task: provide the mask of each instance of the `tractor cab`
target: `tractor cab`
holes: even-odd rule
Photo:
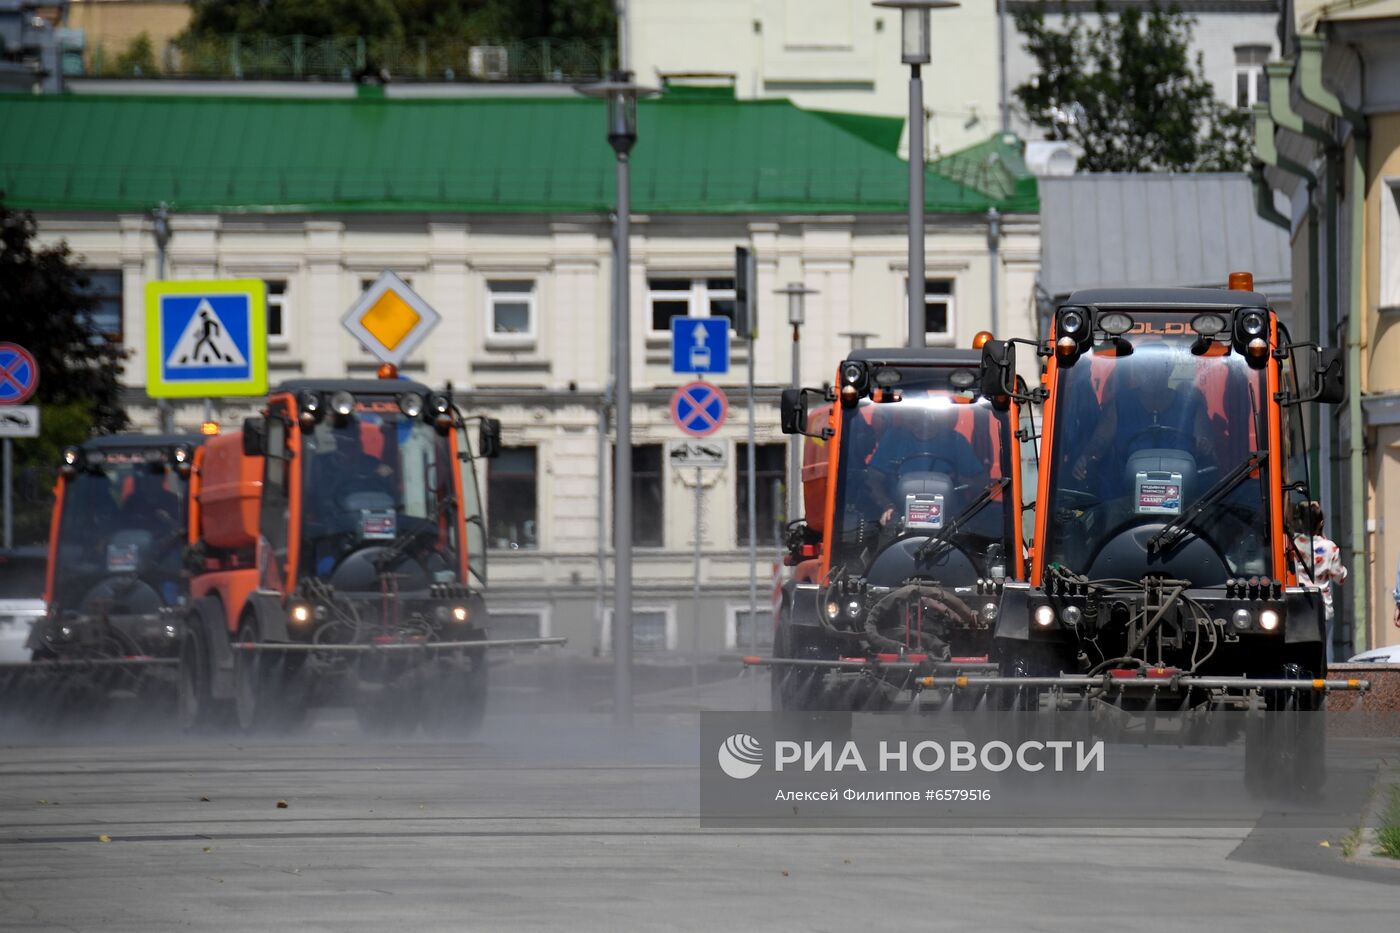
[[[47,620],[34,628],[29,645],[38,659],[88,655],[121,657],[169,653],[176,643],[169,614],[187,601],[183,559],[188,507],[187,482],[195,450],[204,439],[198,435],[150,435],[124,434],[97,438],[63,451],[52,519],[46,598],[49,608]]]
[[[790,390],[784,394],[783,431],[810,437],[803,469],[807,518],[789,534],[790,560],[796,571],[785,587],[772,659],[749,659],[773,668],[775,702],[782,708],[830,706],[829,698],[858,696],[858,708],[874,708],[903,692],[916,690],[921,676],[953,666],[968,672],[988,667],[992,632],[1002,585],[1022,576],[1019,410],[1009,395],[986,395],[982,352],[948,348],[858,349],[839,365],[835,391]],[[842,678],[875,686],[874,693],[841,685]]]
[[[1265,299],[1238,273],[1228,289],[1114,289],[1077,292],[1055,311],[1051,336],[1037,350],[1048,360],[1043,377],[1044,422],[1030,580],[1005,587],[997,625],[997,648],[1006,682],[1038,677],[1057,693],[1088,694],[1123,706],[1169,696],[1184,708],[1239,705],[1262,691],[1271,708],[1314,709],[1325,691],[1349,686],[1325,681],[1325,624],[1320,592],[1297,575],[1293,516],[1313,497],[1302,405],[1312,402],[1336,403],[1344,393],[1339,353],[1294,341]]]
[[[464,546],[464,538],[481,539],[481,511],[472,456],[462,447],[460,419],[447,395],[404,380],[300,380],[283,384],[272,393],[265,417],[244,427],[245,454],[266,457],[260,529],[276,559],[267,563],[271,588],[288,592],[288,579],[313,588],[322,583],[341,593],[384,593],[428,595],[434,587],[480,585],[485,574],[479,564],[485,548]],[[495,447],[495,435],[484,429],[482,447]]]

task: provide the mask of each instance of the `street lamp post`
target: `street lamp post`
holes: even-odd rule
[[[924,174],[925,165],[924,144],[925,128],[921,66],[930,63],[930,10],[959,7],[957,0],[876,0],[873,6],[901,10],[902,62],[910,66],[908,131],[909,147],[909,188],[908,299],[909,347],[925,346],[925,282],[924,215],[925,211]]]
[[[166,279],[167,265],[167,249],[172,236],[169,211],[167,204],[163,202],[152,212],[152,230],[157,249],[157,264],[156,277],[157,281]],[[173,433],[173,414],[170,401],[162,397],[157,404],[160,429],[163,433]]]
[[[800,282],[791,282],[784,288],[775,290],[775,294],[786,295],[788,299],[788,320],[792,329],[791,388],[801,389],[800,329],[805,320],[805,297],[810,294],[816,294],[817,290],[809,288]],[[788,521],[797,519],[802,506],[801,457],[801,435],[795,435],[789,442]]]
[[[613,523],[615,557],[612,644],[614,659],[614,724],[626,727],[632,723],[632,495],[629,277],[630,259],[630,189],[629,156],[637,138],[636,103],[639,97],[654,95],[660,91],[633,84],[630,72],[616,71],[606,81],[578,87],[579,93],[607,101],[607,138],[616,155],[616,208],[614,242],[613,351],[616,434],[614,462]]]

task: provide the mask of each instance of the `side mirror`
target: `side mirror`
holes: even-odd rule
[[[267,443],[266,420],[261,417],[251,417],[244,420],[242,431],[242,447],[244,456],[251,457],[263,457],[267,455]]]
[[[478,456],[484,459],[493,459],[499,456],[501,449],[501,422],[497,419],[487,417],[481,420],[478,438]]]
[[[780,422],[782,433],[792,435],[800,435],[825,439],[831,436],[833,432],[830,427],[824,427],[814,431],[811,427],[812,413],[809,409],[809,400],[812,395],[818,396],[820,401],[825,402],[829,400],[825,392],[817,389],[804,388],[802,389],[784,389],[781,394],[780,409]]]
[[[807,419],[807,409],[805,396],[802,389],[782,389],[780,405],[780,422],[782,434],[795,435],[803,433]]]
[[[1010,398],[1016,394],[1015,352],[1013,342],[1001,340],[989,340],[982,346],[982,353],[979,391],[983,396],[994,399],[1001,398]]]
[[[1328,404],[1338,404],[1344,400],[1346,391],[1342,350],[1327,348],[1319,350],[1318,362],[1314,374],[1313,385],[1316,401]]]

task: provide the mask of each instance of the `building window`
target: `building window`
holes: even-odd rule
[[[735,300],[735,282],[733,278],[715,277],[671,277],[655,276],[648,278],[648,294],[651,313],[651,331],[659,333],[669,333],[671,318],[679,316],[710,317],[727,317],[730,322],[730,330],[733,331],[736,311]]]
[[[1268,102],[1268,83],[1263,69],[1270,56],[1271,50],[1270,46],[1236,46],[1234,75],[1235,83],[1235,105],[1240,108],[1250,108],[1257,102]]]
[[[925,330],[927,336],[951,337],[953,333],[954,305],[953,281],[944,279],[930,279],[925,282]]]
[[[747,651],[751,647],[759,649],[771,649],[773,641],[774,617],[773,609],[766,605],[759,605],[755,613],[751,615],[747,604],[737,606],[731,605],[728,609],[727,617],[725,647],[731,650]]]
[[[524,639],[549,637],[548,609],[519,608],[513,607],[505,610],[494,610],[488,610],[489,632],[491,639]]]
[[[94,300],[94,304],[86,319],[95,335],[116,343],[123,342],[122,306],[123,302],[123,276],[120,270],[83,269],[83,273],[89,281],[83,292]]]
[[[264,280],[266,296],[266,334],[270,347],[285,348],[289,341],[286,297],[287,285],[286,280]]]
[[[786,519],[785,485],[787,461],[787,444],[759,444],[755,446],[755,510],[757,529],[756,541],[759,546],[781,545]],[[736,492],[738,543],[742,547],[748,543],[748,469],[747,444],[736,444],[737,477]]]
[[[664,456],[662,445],[637,445],[632,448],[632,489],[633,517],[632,526],[634,547],[664,547],[664,505],[665,501],[663,464]],[[616,447],[612,453],[616,459]]]
[[[925,279],[925,326],[926,340],[945,343],[953,338],[956,323],[955,306],[954,281],[950,279]],[[908,308],[907,291],[902,307]],[[907,290],[907,277],[904,281]]]
[[[657,607],[634,607],[632,614],[632,642],[634,652],[642,653],[674,650],[676,638],[674,616],[671,610]],[[612,650],[612,631],[613,611],[610,607],[606,612],[602,637],[602,651],[609,654]]]
[[[491,280],[487,282],[488,296],[487,303],[488,319],[486,332],[488,343],[500,345],[530,343],[535,339],[535,283],[531,280]]]
[[[501,450],[500,455],[490,463],[488,481],[488,526],[492,548],[515,550],[538,548],[537,493],[537,451],[535,447],[508,447]]]

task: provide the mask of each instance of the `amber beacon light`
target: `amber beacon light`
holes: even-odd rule
[[[1253,291],[1254,289],[1252,273],[1248,272],[1230,272],[1228,278],[1228,290]]]

